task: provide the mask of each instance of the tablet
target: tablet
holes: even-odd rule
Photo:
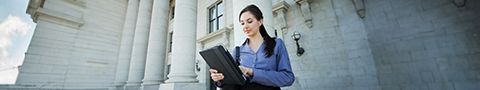
[[[236,63],[231,55],[223,46],[219,45],[208,49],[200,51],[200,55],[203,57],[206,62],[210,67],[210,68],[215,69],[220,73],[223,73],[224,77],[224,80],[221,82],[225,84],[244,85],[246,81],[246,80],[238,66],[239,64]]]

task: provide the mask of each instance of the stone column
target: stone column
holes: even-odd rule
[[[128,79],[126,87],[126,89],[131,90],[129,89],[136,90],[140,89],[140,85],[142,78],[143,80],[144,73],[146,56],[148,39],[149,35],[149,30],[151,17],[152,1],[153,0],[141,0],[140,2],[137,20],[135,31],[134,41],[132,50],[132,54],[129,71]]]
[[[172,54],[171,61],[172,61],[171,65],[170,74],[168,75],[169,79],[165,81],[168,83],[187,82],[199,82],[196,78],[197,76],[195,72],[195,56],[197,52],[196,49],[196,37],[197,7],[197,0],[177,0],[176,3],[175,16],[175,20],[173,24],[173,32]]]
[[[135,25],[137,18],[138,5],[139,1],[137,0],[129,0],[128,3],[126,15],[124,24],[122,36],[120,49],[119,51],[117,64],[116,69],[115,80],[114,82],[117,87],[123,87],[124,83],[125,85],[128,78],[128,71],[130,64],[130,60],[132,47]]]
[[[155,0],[153,4],[151,24],[150,25],[150,33],[149,37],[146,63],[145,70],[145,74],[142,85],[142,89],[147,90],[159,89],[159,84],[164,80],[163,76],[166,50],[168,25],[168,13],[166,13],[169,9],[169,0]]]
[[[238,21],[240,17],[239,16],[241,10],[247,6],[253,4],[257,6],[262,11],[264,18],[264,23],[263,23],[268,33],[271,37],[274,37],[275,36],[275,32],[273,20],[272,1],[273,0],[232,0],[234,4],[233,5],[233,6],[234,28],[233,32],[234,36],[234,40],[235,46],[238,46],[242,44],[246,38],[246,35],[243,33],[242,28]]]

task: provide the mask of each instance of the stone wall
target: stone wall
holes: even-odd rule
[[[313,21],[313,27],[309,28],[304,24],[302,15],[299,6],[293,2],[289,2],[291,6],[287,14],[288,28],[284,37],[289,53],[294,72],[296,76],[296,80],[293,86],[284,88],[284,89],[301,90],[368,90],[374,90],[378,88],[378,83],[376,79],[376,71],[369,45],[365,30],[365,26],[362,19],[358,17],[351,1],[347,0],[310,0],[310,4],[312,12]],[[296,56],[296,45],[294,40],[290,37],[295,30],[302,34],[302,37],[299,41],[300,46],[307,51],[301,56]]]
[[[396,0],[365,0],[366,18],[360,18],[355,11],[354,3],[350,0],[310,0],[313,19],[313,28],[307,28],[303,23],[299,6],[292,1],[288,1],[291,7],[287,13],[288,28],[284,39],[287,45],[296,79],[294,86],[283,88],[286,89],[319,90],[455,90],[476,90],[480,88],[480,71],[479,32],[480,10],[479,1],[475,1],[469,0],[464,7],[457,7],[453,4],[453,0],[404,0],[400,1]],[[290,38],[294,30],[301,33],[302,37],[299,41],[300,45],[307,50],[302,56],[297,56],[295,41]]]
[[[480,61],[480,45],[479,29],[480,13],[480,1],[474,0],[467,0],[465,7],[456,7],[452,2],[455,0],[366,0],[366,7],[367,15],[365,19],[365,23],[370,45],[372,50],[377,70],[378,78],[381,89],[386,90],[476,90],[480,89]]]
[[[126,5],[126,0],[119,1],[111,0],[105,0],[93,2],[89,2],[81,0],[76,1],[72,0],[46,0],[42,8],[36,9],[31,9],[36,13],[30,13],[37,23],[37,25],[23,64],[20,70],[17,82],[17,86],[38,88],[91,88],[100,87],[104,88],[113,85],[117,57],[122,30]]]

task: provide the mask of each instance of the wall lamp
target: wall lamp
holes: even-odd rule
[[[297,56],[301,56],[305,51],[302,47],[301,48],[298,42],[298,41],[301,37],[301,34],[296,31],[295,31],[292,36],[292,38],[296,41],[297,49]]]
[[[201,71],[199,70],[201,69],[199,65],[199,61],[197,59],[195,62],[195,66],[197,71]]]

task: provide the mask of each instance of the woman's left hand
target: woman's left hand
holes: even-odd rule
[[[249,76],[247,77],[253,76],[253,70],[250,68],[242,66],[239,66],[240,69],[244,75]]]

